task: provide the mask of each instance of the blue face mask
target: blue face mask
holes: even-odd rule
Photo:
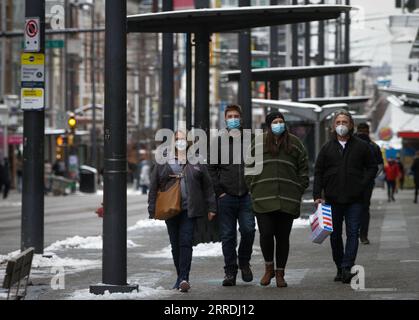
[[[239,129],[241,124],[240,118],[231,118],[233,119],[228,119],[226,120],[226,124],[228,129]]]
[[[276,135],[280,135],[284,132],[286,127],[285,128],[285,123],[280,123],[276,124],[272,124],[271,126],[272,132]]]

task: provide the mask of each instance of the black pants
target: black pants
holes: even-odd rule
[[[373,191],[374,187],[374,185],[368,187],[364,194],[363,211],[361,216],[360,237],[363,238],[368,238],[368,234],[370,218],[370,204]]]
[[[418,200],[419,187],[419,184],[415,184],[415,196],[414,200],[416,204]]]
[[[386,181],[387,183],[388,199],[389,201],[394,200],[394,196],[396,185],[396,181],[390,181],[388,180]]]
[[[290,235],[294,218],[292,215],[278,211],[274,212],[266,213],[256,213],[260,236],[260,244],[265,262],[273,262],[274,260],[275,240],[276,242],[276,265],[277,269],[285,269],[288,258],[290,245],[289,240]]]

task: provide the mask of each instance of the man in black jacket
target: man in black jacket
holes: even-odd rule
[[[411,171],[413,175],[414,179],[415,188],[415,192],[414,203],[418,203],[419,182],[419,151],[416,151],[415,155],[415,159],[411,168]]]
[[[240,106],[236,105],[228,105],[225,111],[225,118],[227,127],[226,131],[221,133],[217,138],[218,148],[218,164],[214,164],[209,161],[208,170],[211,176],[218,204],[218,213],[219,229],[225,263],[225,277],[223,282],[223,286],[234,286],[236,283],[236,278],[239,267],[242,272],[242,279],[246,282],[252,282],[253,276],[249,262],[250,262],[255,234],[255,220],[251,205],[251,200],[244,176],[243,139],[241,120],[242,112]],[[222,148],[222,141],[228,141],[229,150],[227,163],[223,163]],[[241,142],[241,151],[234,153],[233,145],[239,139]],[[236,248],[237,246],[237,223],[238,222],[241,239],[237,254]],[[241,157],[237,160],[237,156]]]
[[[371,152],[376,163],[378,171],[377,174],[378,175],[382,172],[384,165],[382,154],[380,147],[370,139],[370,126],[366,123],[360,123],[357,127],[357,132],[356,136],[361,139],[365,141],[369,146]],[[370,218],[370,204],[373,191],[375,184],[375,177],[371,181],[366,192],[364,194],[364,208],[363,213],[361,218],[360,237],[361,243],[366,245],[371,243],[368,238],[368,234]]]
[[[338,111],[333,120],[333,138],[323,146],[317,158],[315,166],[315,173],[313,191],[313,196],[316,204],[325,202],[332,205],[333,232],[331,236],[331,243],[333,258],[338,270],[335,280],[349,283],[355,274],[351,274],[351,269],[355,263],[359,244],[358,239],[363,206],[364,195],[375,176],[377,171],[377,166],[367,143],[354,136],[354,122],[350,113],[345,110]],[[344,247],[342,236],[342,229],[344,219],[346,227],[346,246]]]

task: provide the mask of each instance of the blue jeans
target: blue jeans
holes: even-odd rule
[[[172,249],[172,255],[177,274],[177,279],[175,287],[179,286],[180,282],[184,280],[189,281],[189,275],[191,267],[192,255],[194,224],[194,218],[189,218],[186,211],[182,211],[180,214],[170,219],[166,220],[166,224]]]
[[[353,204],[332,204],[333,233],[332,233],[330,238],[334,262],[338,268],[351,268],[355,263],[359,242],[359,231],[361,222],[361,218],[363,210],[363,203],[355,203]],[[343,222],[345,219],[346,231],[346,236],[347,236],[345,249],[344,247],[342,236],[343,226]]]
[[[224,258],[225,264],[224,268],[226,273],[237,273],[238,267],[242,268],[248,265],[250,261],[255,234],[255,218],[251,206],[251,199],[249,193],[242,196],[232,196],[227,194],[218,200],[218,211],[219,230]],[[240,244],[238,250],[238,256],[236,251],[237,243],[237,220],[239,224],[239,231],[241,235]],[[237,264],[237,255],[238,257],[239,267]]]

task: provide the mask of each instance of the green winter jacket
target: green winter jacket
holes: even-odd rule
[[[297,219],[300,215],[301,199],[304,192],[309,184],[307,151],[302,143],[296,136],[289,134],[290,138],[291,152],[288,154],[281,145],[278,156],[272,156],[268,151],[266,144],[266,132],[263,136],[263,168],[261,173],[257,175],[246,175],[246,182],[249,188],[252,199],[254,212],[259,213],[265,213],[279,211],[293,215]],[[251,163],[247,162],[246,168],[254,167],[255,163]],[[252,146],[252,155],[255,148],[253,139]]]

